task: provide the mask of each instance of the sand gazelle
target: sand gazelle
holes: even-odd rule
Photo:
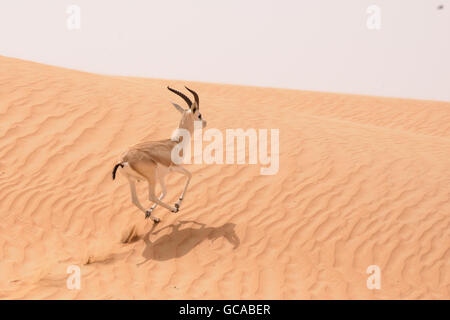
[[[189,108],[185,109],[177,104],[172,102],[175,107],[181,114],[181,119],[177,128],[170,139],[156,141],[144,142],[130,147],[122,156],[120,162],[115,165],[112,172],[113,181],[115,178],[117,169],[121,166],[121,172],[127,177],[130,187],[132,201],[138,208],[144,212],[146,219],[150,217],[156,223],[161,220],[151,215],[152,211],[159,205],[175,213],[179,211],[191,178],[191,173],[179,164],[174,163],[171,156],[172,150],[180,141],[179,134],[180,128],[189,131],[191,138],[193,133],[195,121],[201,121],[201,127],[204,128],[206,123],[199,111],[199,98],[197,93],[189,88],[185,87],[194,97],[194,103],[184,94],[174,89],[166,87],[172,92],[183,98]],[[166,194],[165,176],[171,171],[181,173],[187,178],[182,192],[177,202],[172,206],[162,201]],[[140,204],[136,191],[136,181],[148,181],[149,200],[154,203],[152,207],[147,210]],[[161,193],[158,199],[155,194],[155,186],[158,181],[161,187]]]

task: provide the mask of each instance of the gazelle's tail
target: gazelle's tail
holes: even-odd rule
[[[112,177],[114,181],[116,174],[116,172],[119,166],[123,168],[125,166],[121,163],[119,163],[115,165],[112,172]]]

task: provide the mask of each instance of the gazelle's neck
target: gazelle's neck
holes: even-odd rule
[[[171,139],[171,140],[176,142],[180,142],[183,136],[183,129],[178,127],[179,128],[176,128],[172,134]]]
[[[171,137],[172,142],[173,141],[180,142],[182,137],[184,137],[187,133],[188,132],[191,139],[194,130],[193,125],[190,121],[184,117],[183,117],[180,122],[178,126],[173,133]]]

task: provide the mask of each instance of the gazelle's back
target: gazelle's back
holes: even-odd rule
[[[176,164],[171,161],[171,154],[173,147],[178,143],[169,139],[157,141],[152,141],[140,143],[131,147],[130,148],[123,158],[123,162],[129,162],[132,167],[133,163],[142,161],[149,162],[153,162],[156,164],[161,164],[168,167]]]

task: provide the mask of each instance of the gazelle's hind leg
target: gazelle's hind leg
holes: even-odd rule
[[[147,213],[148,211],[144,209],[139,200],[137,195],[135,182],[136,181],[131,178],[127,179],[129,180],[131,195],[132,200],[133,204],[146,214],[146,217],[146,218],[150,217],[150,215],[147,216]],[[161,221],[157,218],[152,216],[151,217],[151,219],[156,223],[160,222]]]
[[[157,169],[156,173],[159,183],[161,187],[161,193],[159,197],[159,200],[163,200],[167,192],[167,189],[165,183],[165,177],[168,172],[168,168],[163,168],[158,166]],[[154,203],[152,207],[146,212],[146,218],[150,217],[151,214],[153,210],[157,207],[157,203]],[[149,199],[151,202],[150,188],[149,186]],[[158,221],[159,223],[159,218]]]
[[[172,171],[178,172],[186,176],[187,178],[183,191],[180,196],[178,201],[176,202],[175,206],[178,210],[179,209],[183,200],[188,187],[190,181],[192,176],[191,172],[188,171],[188,170],[181,166],[175,166],[170,168],[172,168]]]
[[[149,200],[165,208],[174,213],[178,212],[178,208],[173,207],[162,201],[156,197],[155,193],[156,177],[157,179],[156,172],[156,163],[148,162],[140,162],[134,165],[136,171],[147,179],[148,183],[149,191]]]
[[[128,178],[130,188],[132,203],[142,211],[145,213],[146,211],[141,205],[137,196],[135,181],[131,178]]]
[[[178,208],[174,207],[171,206],[157,198],[155,194],[155,184],[149,181],[148,188],[149,186],[149,200],[153,202],[157,205],[159,205],[169,210],[174,213],[178,212]]]

